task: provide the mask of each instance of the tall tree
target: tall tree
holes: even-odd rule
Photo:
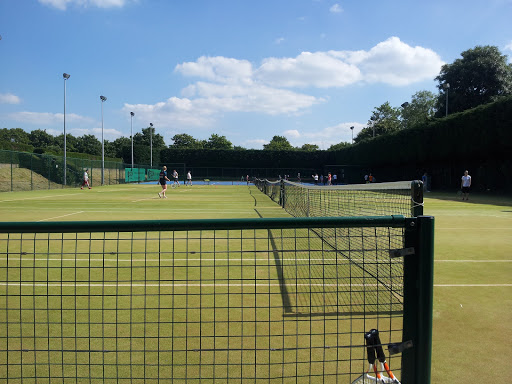
[[[413,96],[410,103],[402,108],[401,112],[402,122],[402,128],[411,128],[421,124],[435,116],[436,95],[429,91],[424,90],[416,92]]]
[[[53,136],[46,132],[46,130],[37,129],[30,132],[29,137],[29,139],[32,145],[36,148],[46,148],[54,144],[55,140]]]
[[[399,119],[400,113],[399,109],[393,107],[387,102],[374,109],[367,126],[360,131],[358,135],[354,138],[354,142],[359,142],[363,140],[372,138],[381,135],[392,133],[400,129],[401,124]]]
[[[275,135],[269,143],[263,145],[265,151],[266,150],[290,150],[294,149],[294,148],[284,136],[281,136]]]
[[[107,150],[107,144],[105,144],[105,150],[106,156],[113,158],[122,158],[123,156],[123,148],[126,147],[130,147],[131,149],[131,141],[129,138],[125,137],[120,137],[111,142],[109,142],[108,151]]]
[[[301,150],[308,151],[316,151],[320,150],[319,146],[315,144],[303,144],[300,148]]]
[[[350,143],[346,142],[339,142],[341,143],[331,145],[328,149],[328,151],[334,151],[339,150],[343,148],[345,148],[351,145]]]
[[[195,149],[199,149],[203,147],[203,142],[199,141],[190,135],[188,134],[182,133],[184,134],[178,134],[174,135],[171,139],[174,142],[168,147],[172,148]]]
[[[137,132],[134,136],[134,144],[150,146],[152,139],[152,145],[154,150],[157,149],[161,149],[165,148],[165,143],[162,135],[155,133],[155,129],[150,127],[142,128],[141,132]],[[151,139],[151,133],[153,134]]]
[[[77,142],[77,138],[72,135],[68,133],[66,135],[66,151],[69,152],[77,152],[77,147],[76,149]],[[63,152],[64,148],[64,135],[62,134],[55,137],[55,144],[59,146]]]
[[[101,142],[93,135],[84,135],[77,138],[76,149],[81,153],[85,153],[95,155],[101,155]]]
[[[26,132],[21,128],[13,128],[9,129],[5,128],[1,128],[3,129],[0,129],[0,141],[5,141],[18,143],[23,144],[30,144],[29,134]]]
[[[448,109],[449,113],[459,112],[476,106],[494,101],[501,96],[512,94],[512,64],[507,64],[507,55],[502,55],[497,46],[476,46],[475,48],[467,50],[461,53],[462,59],[457,59],[451,64],[446,64],[442,66],[440,73],[436,78],[440,92],[437,102],[437,111],[436,116],[445,116],[446,94],[445,84],[449,84],[448,93]]]
[[[232,149],[233,147],[232,143],[228,140],[227,140],[225,136],[221,136],[213,133],[205,144],[205,148],[210,149]]]

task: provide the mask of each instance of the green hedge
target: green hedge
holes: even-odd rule
[[[321,151],[302,151],[298,150],[288,151],[248,150],[240,150],[176,149],[169,148],[161,151],[160,163],[184,163],[196,167],[201,167],[250,168],[316,168],[321,169],[325,163],[332,163],[333,156],[333,152]]]

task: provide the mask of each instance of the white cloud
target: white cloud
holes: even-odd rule
[[[260,80],[273,86],[290,87],[305,87],[312,86],[321,88],[336,87],[342,87],[356,82],[362,79],[360,71],[355,65],[345,62],[327,52],[318,52],[314,53],[304,52],[294,58],[272,58],[264,59],[262,64],[256,73],[256,77]]]
[[[117,7],[118,8],[124,7],[128,2],[130,0],[37,0],[42,4],[48,6],[53,7],[60,10],[66,10],[68,5],[74,5],[84,7],[113,8]]]
[[[297,138],[301,137],[301,135],[298,130],[286,130],[288,131],[284,131],[283,134],[286,137],[293,138]]]
[[[288,87],[315,87],[319,88],[342,87],[358,82],[374,83],[379,82],[395,86],[402,86],[421,81],[434,78],[438,73],[443,63],[438,54],[429,49],[417,46],[411,47],[396,37],[392,37],[367,51],[350,51],[304,52],[294,58],[270,58],[264,59],[262,64],[255,72],[255,76],[260,80],[273,86]]]
[[[275,40],[275,44],[279,45],[280,44],[285,41],[285,38],[281,37],[280,37]]]
[[[21,122],[32,124],[49,125],[53,125],[63,123],[63,113],[45,113],[24,111],[9,114],[10,118],[16,121]],[[83,124],[90,124],[96,121],[91,118],[86,117],[71,113],[66,114],[66,122],[68,123],[80,125]]]
[[[443,62],[435,52],[427,48],[409,46],[396,37],[392,37],[366,51],[346,51],[304,52],[295,57],[275,58],[265,58],[258,67],[249,61],[226,57],[199,57],[195,62],[184,62],[176,65],[174,71],[184,76],[198,79],[181,90],[181,97],[173,97],[155,104],[125,104],[124,111],[134,111],[141,121],[152,121],[162,127],[209,127],[223,114],[233,112],[244,112],[259,113],[268,115],[299,114],[317,104],[326,102],[326,99],[294,91],[288,88],[340,88],[356,83],[383,83],[395,86],[401,86],[433,78],[438,74]],[[330,137],[333,133],[327,130],[315,133],[316,137]],[[305,134],[289,131],[292,137]]]
[[[340,143],[341,142],[346,142],[350,143],[352,139],[352,132],[350,127],[354,126],[353,134],[355,138],[359,132],[365,127],[365,125],[357,122],[344,122],[346,123],[341,123],[334,126],[324,128],[318,131],[311,132],[307,131],[300,132],[297,130],[290,130],[283,132],[284,136],[290,139],[290,142],[295,146],[300,146],[305,143],[318,145],[322,149],[328,149],[331,145]]]
[[[18,96],[8,93],[4,94],[0,94],[0,104],[18,104],[22,101],[21,100]]]
[[[258,84],[245,85],[241,84],[219,84],[203,82],[199,82],[186,88],[188,97],[184,98],[172,97],[165,101],[153,105],[141,104],[134,105],[126,104],[123,109],[127,111],[132,111],[143,120],[157,122],[160,126],[171,127],[175,124],[200,127],[211,125],[220,114],[227,112],[256,112],[269,115],[290,114],[299,113],[303,110],[323,101],[312,96],[297,93],[287,90],[273,88]]]
[[[506,45],[505,48],[507,50],[508,50],[512,51],[512,41]]]
[[[208,80],[220,82],[246,81],[250,81],[252,74],[252,65],[249,61],[223,57],[208,57],[202,56],[195,62],[186,62],[175,67],[175,71],[180,73],[185,76],[190,77],[195,77],[204,78]]]
[[[346,59],[350,63],[357,66],[361,71],[366,82],[372,83],[379,82],[385,83],[394,86],[404,86],[416,82],[435,77],[444,63],[437,53],[427,48],[417,46],[412,47],[403,42],[397,37],[392,37],[378,44],[368,51],[346,52],[331,52],[334,56]]]
[[[334,5],[330,7],[329,11],[332,13],[339,13],[343,12],[343,11],[342,7],[338,4],[337,3],[335,4]]]

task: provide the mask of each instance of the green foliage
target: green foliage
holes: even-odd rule
[[[280,151],[287,150],[293,150],[294,148],[284,136],[280,136],[276,135],[272,139],[268,144],[263,144],[264,150]]]
[[[26,152],[31,152],[35,149],[32,145],[13,142],[0,140],[0,149],[3,150],[19,151]]]
[[[165,143],[162,135],[155,133],[155,128],[147,127],[149,128],[142,128],[142,132],[137,132],[134,136],[134,144],[147,146],[148,150],[152,141],[153,150],[158,150],[165,147]],[[153,134],[151,138],[151,133]]]
[[[425,91],[419,91],[414,94],[410,103],[401,109],[402,124],[402,128],[412,128],[421,124],[423,124],[427,121],[433,118],[435,113],[436,97],[432,92],[424,90]]]
[[[221,136],[216,134],[212,134],[206,143],[204,147],[207,149],[232,149],[233,147],[232,143],[228,140],[227,140],[225,136]]]
[[[484,163],[490,159],[503,160],[509,159],[512,148],[512,131],[509,126],[512,119],[512,96],[495,102],[456,114],[450,116],[446,119],[433,120],[411,129],[398,131],[388,135],[383,135],[372,140],[364,141],[336,152],[336,164],[358,164],[374,168],[376,165],[397,167],[410,165],[427,166],[431,164],[449,164],[460,160]]]
[[[316,151],[320,150],[319,146],[315,144],[305,144],[299,149],[306,151]]]
[[[172,137],[171,140],[173,140],[173,144],[169,146],[169,147],[177,149],[177,148],[186,149],[198,149],[203,148],[203,142],[199,141],[190,135],[188,134],[182,133],[184,134],[177,134]]]
[[[400,113],[399,109],[393,107],[387,102],[374,109],[369,121],[367,127],[363,128],[354,139],[355,144],[364,140],[383,135],[386,135],[399,130],[401,125],[399,118],[400,117]]]
[[[447,82],[450,86],[448,92],[448,105],[449,113],[459,112],[494,101],[499,97],[512,94],[512,64],[507,63],[507,55],[502,55],[497,46],[476,46],[475,48],[467,50],[461,53],[462,59],[457,59],[451,64],[444,64],[440,73],[435,79],[439,82],[438,86],[440,93],[437,102],[437,116],[445,116],[446,92],[443,87]]]
[[[341,143],[331,145],[328,149],[328,151],[336,151],[347,147],[351,145],[350,143],[346,142],[339,142]]]
[[[86,153],[94,155],[101,155],[101,142],[93,135],[84,135],[77,138],[77,142],[76,147],[77,151],[81,153]]]
[[[29,133],[29,139],[31,143],[34,147],[41,148],[46,148],[49,146],[53,145],[55,142],[55,138],[51,135],[46,132],[46,130],[37,129]]]
[[[23,129],[19,128],[13,128],[9,129],[5,128],[1,128],[3,129],[0,129],[0,141],[13,142],[13,143],[26,144],[30,144],[30,141],[28,133],[26,133]]]

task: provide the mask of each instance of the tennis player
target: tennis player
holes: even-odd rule
[[[191,173],[189,170],[186,177],[187,179],[187,185],[192,186],[192,178]]]
[[[179,175],[177,171],[175,170],[173,170],[173,172],[172,177],[173,175],[173,180],[174,186],[178,186],[178,187],[180,186],[179,181]]]
[[[81,188],[82,190],[84,186],[87,185],[90,190],[91,188],[89,183],[88,170],[87,168],[84,172],[83,178],[83,182]]]
[[[166,182],[171,180],[167,178],[167,167],[165,166],[163,166],[161,173],[160,171],[159,180],[159,184],[161,185],[162,189],[162,191],[158,193],[158,196],[161,198],[167,198],[167,196],[165,195],[167,188]]]
[[[471,176],[469,175],[467,169],[461,179],[461,184],[462,196],[462,200],[464,200],[468,201],[471,184]]]

